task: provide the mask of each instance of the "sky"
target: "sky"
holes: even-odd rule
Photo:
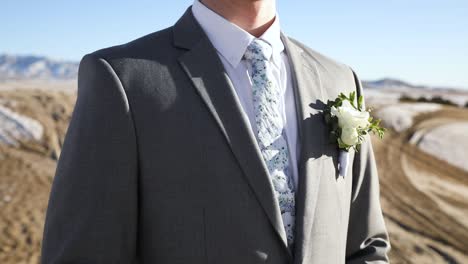
[[[277,0],[277,7],[281,26],[284,33],[299,40],[315,50],[352,67],[362,79],[370,80],[388,77],[398,78],[416,84],[468,88],[468,0],[329,0],[325,1],[311,0]],[[185,0],[162,1],[154,0],[40,0],[0,0],[0,53],[43,55],[62,60],[79,60],[87,53],[106,47],[124,43],[147,34],[173,25],[194,0]]]

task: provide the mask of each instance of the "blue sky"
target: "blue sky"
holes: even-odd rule
[[[375,79],[383,77],[395,77],[418,84],[441,85],[468,88],[468,0],[343,0],[339,1],[333,0],[322,1],[312,0],[277,0],[280,19],[282,28],[285,33],[300,40],[316,50],[353,67],[362,79]],[[0,53],[29,54],[44,55],[59,59],[78,60],[85,54],[104,47],[124,43],[140,36],[173,25],[193,0],[160,1],[154,0],[82,0],[78,1],[58,0],[1,0],[0,5]]]

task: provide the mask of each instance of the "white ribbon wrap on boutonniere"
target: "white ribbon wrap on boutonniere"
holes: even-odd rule
[[[339,175],[343,177],[345,177],[345,176],[347,172],[349,161],[349,153],[348,151],[340,150],[339,152],[338,165]]]
[[[349,151],[351,148],[358,152],[360,147],[364,140],[366,135],[371,132],[382,138],[386,129],[379,126],[381,120],[370,117],[370,110],[366,110],[363,105],[363,97],[356,98],[356,92],[351,92],[348,97],[342,93],[333,101],[328,101],[327,106],[324,111],[325,120],[330,130],[330,140],[338,145],[339,150],[338,165],[339,175],[344,177],[347,171],[349,162]]]

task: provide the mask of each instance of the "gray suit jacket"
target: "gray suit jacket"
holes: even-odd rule
[[[194,18],[189,8],[175,25],[125,44],[97,51],[84,57],[80,63],[77,99],[58,164],[47,211],[42,250],[42,263],[152,263],[156,264],[195,263],[245,264],[254,263],[286,264],[337,263],[386,263],[389,244],[379,201],[378,177],[371,145],[368,137],[359,153],[350,152],[350,168],[345,176],[339,176],[337,169],[338,150],[336,144],[329,143],[328,131],[323,119],[324,102],[335,97],[341,92],[362,91],[359,81],[350,68],[325,57],[294,40],[282,35],[293,71],[301,150],[299,166],[299,188],[297,196],[297,224],[296,246],[292,252],[287,249],[285,233],[267,170],[231,83],[215,50]]]

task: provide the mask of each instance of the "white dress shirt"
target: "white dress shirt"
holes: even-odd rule
[[[193,15],[207,35],[216,50],[233,85],[244,112],[250,121],[252,131],[256,131],[254,112],[253,107],[252,82],[250,77],[251,67],[247,61],[242,59],[245,52],[248,46],[255,37],[249,33],[216,13],[197,0],[195,0],[192,6]],[[298,132],[295,103],[290,68],[287,56],[284,50],[284,46],[280,37],[280,27],[278,15],[276,15],[275,21],[260,38],[268,43],[272,46],[273,54],[270,60],[275,82],[280,87],[282,97],[280,105],[285,132],[285,137],[287,142],[290,155],[290,167],[295,188],[297,191],[298,175],[298,171],[297,167],[299,152]]]

